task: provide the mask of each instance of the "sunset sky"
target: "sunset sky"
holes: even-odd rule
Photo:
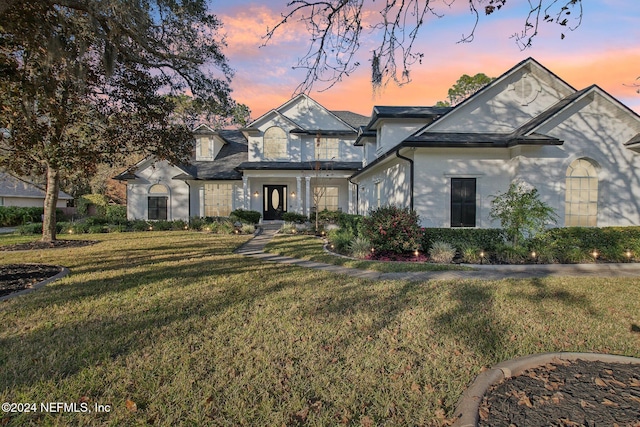
[[[521,51],[510,36],[522,30],[528,9],[527,0],[509,0],[503,9],[489,16],[482,16],[473,43],[457,43],[463,34],[468,34],[473,26],[474,19],[468,8],[466,0],[458,0],[451,9],[441,0],[437,0],[438,11],[446,14],[442,19],[432,17],[421,30],[417,50],[425,54],[423,62],[412,67],[412,82],[400,88],[391,83],[379,94],[373,97],[370,79],[370,59],[373,40],[364,38],[359,59],[361,66],[357,72],[327,91],[319,92],[314,89],[309,95],[327,108],[333,110],[348,110],[369,116],[374,105],[431,105],[446,98],[448,88],[463,74],[484,73],[495,78],[527,57],[533,57],[578,90],[595,83],[640,114],[640,96],[635,85],[640,74],[640,2],[635,0],[585,0],[582,24],[574,31],[564,30],[566,37],[561,41],[562,29],[556,25],[543,24],[532,48]],[[267,27],[272,27],[286,8],[287,0],[258,1],[250,0],[218,1],[211,0],[211,11],[222,20],[228,46],[225,51],[235,74],[232,84],[234,99],[250,107],[253,119],[289,100],[305,75],[292,68],[308,49],[308,35],[300,24],[293,21],[273,38],[266,47],[261,47]],[[374,7],[381,7],[381,2],[373,2]]]

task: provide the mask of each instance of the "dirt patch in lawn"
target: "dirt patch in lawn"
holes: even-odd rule
[[[74,248],[88,246],[97,243],[97,241],[83,240],[56,240],[52,242],[35,241],[10,245],[1,246],[0,251],[12,251],[35,250],[45,249],[66,248]]]
[[[58,266],[34,264],[11,264],[0,266],[0,297],[26,289],[32,288],[36,284],[56,275],[62,271],[62,268]]]

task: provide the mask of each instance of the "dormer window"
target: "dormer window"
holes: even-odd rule
[[[198,159],[210,159],[212,156],[211,142],[211,138],[207,137],[200,137],[198,140],[197,155]]]
[[[284,159],[288,158],[287,153],[287,146],[288,140],[286,132],[282,128],[274,126],[265,131],[263,139],[263,150],[264,158],[268,160]]]

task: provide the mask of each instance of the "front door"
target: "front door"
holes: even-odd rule
[[[263,197],[264,201],[263,220],[282,220],[282,214],[287,211],[287,186],[281,185],[263,185]]]

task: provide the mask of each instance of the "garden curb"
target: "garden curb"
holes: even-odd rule
[[[476,427],[479,420],[479,407],[486,392],[492,385],[509,378],[520,375],[525,371],[539,367],[555,361],[571,361],[580,360],[593,362],[598,361],[607,363],[640,364],[640,358],[616,355],[593,353],[565,352],[556,352],[531,355],[502,362],[490,369],[479,374],[474,381],[465,391],[457,403],[454,416],[458,417],[452,427]]]
[[[24,289],[20,291],[14,292],[4,296],[0,297],[0,302],[19,296],[27,294],[37,290],[45,286],[70,274],[70,270],[65,267],[59,266],[62,269],[59,273],[34,285],[30,288]]]

